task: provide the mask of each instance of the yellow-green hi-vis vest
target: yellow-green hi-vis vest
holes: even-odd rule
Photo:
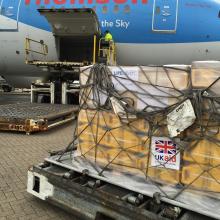
[[[109,41],[113,40],[113,38],[111,34],[109,33],[108,32],[105,36],[105,41]]]

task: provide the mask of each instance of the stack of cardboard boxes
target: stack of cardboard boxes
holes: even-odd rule
[[[219,131],[220,127],[220,121],[212,117],[220,113],[220,109],[218,109],[218,104],[211,98],[208,97],[218,97],[220,94],[220,61],[202,61],[200,62],[193,62],[191,72],[192,85],[193,89],[200,89],[203,93],[204,97],[201,104],[203,108],[202,117],[202,122],[198,122],[197,125],[192,126],[187,133],[195,134],[197,139],[200,135],[201,139],[190,142],[184,151],[183,158],[184,165],[182,169],[182,183],[196,189],[215,192],[220,192],[220,135]],[[203,123],[203,128],[199,127],[200,123]],[[215,109],[212,109],[211,104],[215,104],[213,105]]]
[[[103,110],[96,108],[97,98],[94,93],[92,78],[89,79],[90,69],[82,71],[81,78],[81,84],[83,87],[80,98],[80,103],[83,108],[79,113],[78,124],[78,128],[79,144],[78,151],[89,160],[104,167],[114,165],[123,171],[134,175],[139,174],[156,182],[171,184],[182,184],[193,188],[220,192],[220,177],[218,165],[220,165],[220,136],[218,133],[210,135],[204,135],[197,140],[186,142],[183,147],[174,141],[194,134],[199,124],[196,123],[180,136],[173,140],[169,139],[169,136],[166,123],[166,116],[155,118],[150,122],[144,119],[133,118],[127,123],[123,123],[120,119],[118,115],[111,110]],[[164,108],[180,102],[186,98],[184,94],[188,94],[191,89],[191,85],[196,88],[206,88],[216,80],[220,75],[220,62],[215,63],[214,69],[208,62],[195,62],[192,66],[192,71],[190,72],[187,66],[172,66],[172,68],[150,67],[111,67],[110,72],[112,73],[111,78],[116,90],[120,93],[122,97],[133,97],[134,104],[134,108],[141,111],[147,106],[153,111],[155,107]],[[213,76],[204,82],[198,75],[207,76],[207,72]],[[106,103],[107,96],[102,94],[102,104]],[[216,92],[216,86],[214,85],[212,92]],[[201,131],[197,132],[201,137]],[[168,155],[168,159],[164,159]]]

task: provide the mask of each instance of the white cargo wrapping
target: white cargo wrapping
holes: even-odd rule
[[[219,130],[220,126],[220,117],[219,98],[220,92],[219,85],[220,67],[219,62],[214,62],[214,67],[208,62],[194,62],[191,69],[183,65],[122,67],[124,66],[107,67],[103,65],[96,65],[81,69],[80,81],[82,88],[80,94],[80,110],[77,129],[78,139],[77,155],[72,161],[87,161],[86,167],[95,175],[105,178],[114,183],[144,194],[153,196],[154,193],[159,192],[165,200],[174,201],[188,207],[195,207],[203,212],[212,213],[220,204],[220,152],[219,148],[220,140]],[[211,73],[211,77],[206,76]]]
[[[179,69],[174,66],[165,68],[161,67],[155,67],[141,66],[139,67],[108,67],[111,81],[121,97],[130,98],[133,102],[133,107],[139,110],[142,110],[147,107],[149,111],[152,111],[159,108],[164,108],[180,101],[182,97],[181,91],[187,90],[189,81],[188,66],[183,66]],[[89,106],[93,108],[97,106],[97,103],[104,105],[108,98],[106,91],[98,90],[98,94],[95,89],[91,89],[95,87],[90,86],[80,92],[80,103],[85,103]],[[89,79],[91,67],[89,68],[82,68],[80,79],[81,85],[92,84],[94,79],[90,78]]]

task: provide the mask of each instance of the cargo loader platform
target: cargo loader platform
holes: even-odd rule
[[[46,131],[50,129],[68,122],[75,119],[78,108],[77,106],[67,105],[54,105],[50,104],[28,103],[20,103],[16,104],[0,105],[0,131],[13,131],[24,132],[27,134],[40,131]]]
[[[192,219],[217,219],[220,215],[218,208],[220,204],[219,200],[200,193],[197,195],[193,194],[189,191],[183,193],[176,200],[169,198],[165,198],[162,194],[158,193],[157,187],[149,182],[144,181],[136,175],[128,175],[116,169],[106,169],[101,176],[96,173],[102,168],[77,155],[77,152],[66,152],[61,158],[59,153],[51,156],[45,159],[44,163],[32,167],[28,172],[28,178],[27,191],[37,197],[72,212],[81,219],[177,219],[187,220]],[[170,192],[170,198],[176,189],[171,187],[165,190]],[[195,201],[202,201],[198,203]]]

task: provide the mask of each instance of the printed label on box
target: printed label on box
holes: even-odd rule
[[[136,86],[134,82],[131,80],[138,81],[139,77],[139,71],[138,67],[125,67],[121,68],[117,67],[110,67],[110,69],[112,73],[113,76],[112,81],[116,90],[123,91],[128,89],[131,90],[135,90]]]
[[[166,137],[152,137],[151,150],[152,154],[151,155],[151,166],[155,166],[159,167],[172,169],[177,170],[181,169],[180,168],[180,153],[179,153],[177,145],[170,139]]]

